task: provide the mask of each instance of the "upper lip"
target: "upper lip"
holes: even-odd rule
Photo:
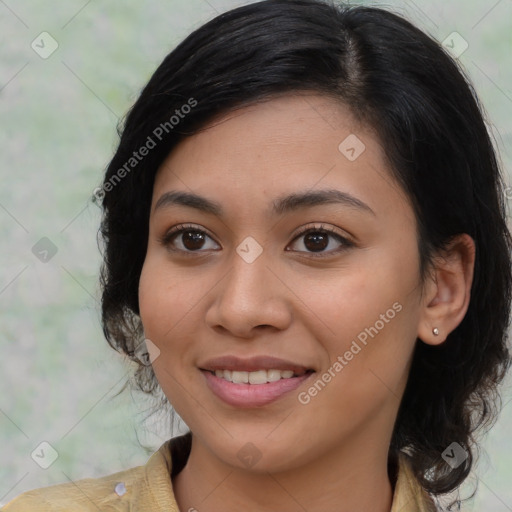
[[[290,370],[299,376],[312,369],[297,363],[270,356],[265,355],[248,358],[241,358],[231,355],[226,355],[207,360],[199,365],[200,369],[210,371],[220,370],[243,371],[251,372],[251,371],[276,369],[281,371]]]

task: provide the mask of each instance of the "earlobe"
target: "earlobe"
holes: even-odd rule
[[[463,319],[469,306],[471,286],[473,280],[475,257],[475,242],[468,234],[461,234],[455,236],[443,250],[435,256],[433,266],[424,286],[425,293],[418,328],[418,337],[427,344],[438,345],[444,342],[448,336],[460,323]]]

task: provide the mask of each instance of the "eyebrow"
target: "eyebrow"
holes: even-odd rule
[[[335,189],[324,189],[326,190],[309,191],[294,193],[280,197],[273,201],[272,206],[272,213],[275,215],[281,215],[304,208],[320,205],[333,204],[342,204],[346,206],[370,213],[375,216],[375,212],[364,202],[348,193]],[[193,193],[181,191],[170,191],[161,195],[154,207],[155,212],[159,209],[175,205],[180,205],[196,209],[200,211],[214,215],[218,217],[223,217],[224,211],[220,203]]]

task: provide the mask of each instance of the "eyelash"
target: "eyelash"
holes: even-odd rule
[[[327,252],[295,251],[291,252],[305,252],[309,255],[315,258],[320,258],[329,256],[340,253],[354,246],[355,244],[330,227],[321,224],[317,226],[304,228],[294,236],[292,242],[310,233],[318,233],[327,234],[332,236],[342,243],[342,247]],[[207,236],[213,240],[213,238],[205,231],[193,225],[187,224],[180,224],[171,229],[162,237],[157,240],[171,251],[176,252],[181,252],[188,256],[193,256],[205,251],[201,250],[193,251],[188,250],[176,249],[170,247],[172,239],[185,232],[190,231],[197,232]]]
[[[292,242],[294,242],[299,238],[311,233],[324,233],[332,236],[342,243],[341,247],[337,249],[325,252],[299,251],[291,251],[303,253],[305,252],[310,256],[317,258],[323,258],[340,253],[354,246],[355,244],[328,226],[321,224],[317,226],[311,226],[303,229],[294,236]],[[193,256],[204,251],[200,250],[194,251],[189,251],[181,249],[176,249],[170,248],[172,240],[179,235],[188,231],[194,231],[207,236],[213,240],[213,238],[205,231],[191,224],[179,224],[171,229],[162,237],[157,240],[171,251],[176,252],[181,252],[189,256]]]
[[[302,229],[297,233],[295,235],[292,241],[293,242],[306,235],[312,233],[320,233],[329,235],[342,244],[338,249],[317,253],[309,251],[295,251],[298,252],[305,252],[309,255],[316,258],[328,257],[343,252],[349,248],[354,247],[354,243],[349,240],[338,232],[332,228],[323,224],[318,224],[320,225],[307,227]]]

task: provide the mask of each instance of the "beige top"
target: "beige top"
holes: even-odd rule
[[[100,478],[90,478],[28,491],[15,498],[1,509],[6,512],[127,512],[131,511],[150,512],[180,512],[173,492],[171,476],[179,472],[185,463],[190,449],[190,435],[186,434],[166,441],[148,460],[146,464]],[[414,477],[405,456],[399,457],[398,473],[391,512],[436,512],[433,503]]]

